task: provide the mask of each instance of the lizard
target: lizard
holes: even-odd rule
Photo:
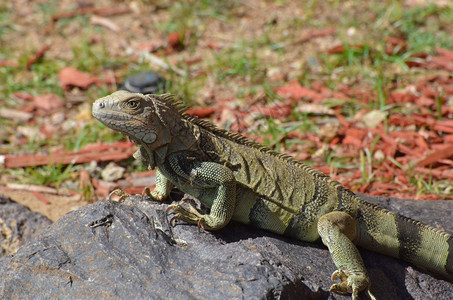
[[[95,118],[108,127],[125,135],[139,147],[133,156],[151,169],[156,169],[155,189],[145,189],[144,193],[159,201],[166,199],[174,187],[196,198],[211,210],[205,215],[188,203],[171,204],[166,211],[174,213],[171,223],[178,219],[212,231],[221,229],[233,220],[303,241],[314,242],[320,239],[327,247],[337,269],[332,273],[332,280],[340,279],[329,288],[331,292],[343,294],[351,293],[354,300],[364,291],[374,300],[369,290],[370,280],[357,246],[407,261],[422,269],[438,274],[453,282],[453,236],[444,231],[437,229],[365,201],[330,177],[287,155],[279,153],[240,135],[217,127],[211,123],[186,113],[186,107],[171,94],[146,95],[119,90],[93,102],[92,113]]]

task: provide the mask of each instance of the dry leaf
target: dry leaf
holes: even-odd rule
[[[295,80],[287,84],[277,88],[276,92],[280,97],[287,98],[294,100],[299,100],[303,98],[307,98],[315,100],[319,100],[324,98],[321,94],[317,93],[310,89],[303,87]]]
[[[19,121],[26,122],[32,118],[33,116],[34,115],[30,113],[17,110],[10,109],[4,108],[0,108],[0,117],[17,120]]]
[[[45,94],[34,97],[33,102],[34,100],[34,105],[38,108],[42,109],[46,111],[50,111],[54,109],[60,108],[64,106],[64,103],[57,95],[48,93],[50,94]]]
[[[87,89],[90,85],[99,83],[101,79],[89,75],[76,69],[68,67],[64,67],[59,73],[58,77],[63,89],[68,90],[73,87],[78,87],[82,89]]]

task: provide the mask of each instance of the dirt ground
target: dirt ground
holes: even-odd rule
[[[0,187],[0,194],[4,195],[16,202],[27,207],[31,210],[39,213],[45,216],[49,219],[54,222],[60,218],[65,214],[69,212],[87,204],[87,201],[81,199],[79,195],[71,196],[66,196],[47,194],[45,196],[49,203],[44,203],[38,200],[32,192],[12,190],[4,187]]]

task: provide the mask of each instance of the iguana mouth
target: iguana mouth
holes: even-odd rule
[[[139,146],[139,144],[136,139],[132,138],[131,136],[127,135],[128,140],[133,143],[134,143],[135,146]]]
[[[95,118],[100,119],[107,119],[107,118],[112,120],[121,121],[131,120],[133,118],[132,116],[125,113],[115,112],[110,111],[106,112],[98,109],[97,110],[93,110],[93,114]]]
[[[135,139],[128,134],[124,132],[120,132],[122,136],[128,139],[130,141],[128,142],[134,143],[135,146],[139,146],[139,144],[136,139]]]

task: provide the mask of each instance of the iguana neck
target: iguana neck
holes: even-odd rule
[[[199,126],[186,120],[180,120],[182,121],[177,123],[168,131],[170,136],[167,143],[159,145],[157,148],[151,144],[141,143],[140,148],[134,155],[136,159],[140,160],[145,164],[147,164],[149,169],[154,169],[158,165],[163,164],[169,155],[178,152],[191,152],[198,151],[201,153],[199,146],[200,134],[200,130]]]

